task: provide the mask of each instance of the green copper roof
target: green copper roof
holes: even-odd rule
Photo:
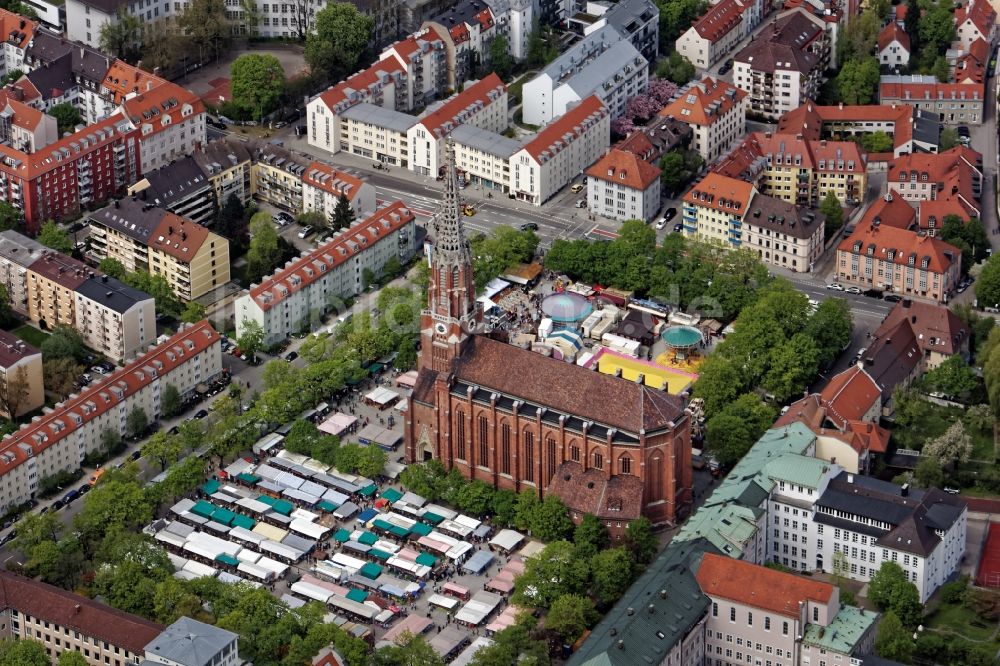
[[[829,462],[818,458],[792,454],[788,454],[768,463],[766,467],[766,474],[773,480],[782,481],[812,489],[817,489],[824,473],[830,466]]]
[[[828,626],[823,627],[813,624],[808,624],[803,637],[803,643],[849,656],[853,655],[855,647],[861,641],[877,620],[878,614],[872,611],[868,611],[852,606],[842,606],[838,614]]]

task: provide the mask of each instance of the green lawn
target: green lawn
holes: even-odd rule
[[[962,408],[941,406],[925,401],[920,401],[920,410],[916,410],[915,422],[905,427],[898,427],[893,430],[892,437],[898,448],[921,450],[925,442],[942,435],[955,420],[963,418],[965,412]],[[966,431],[972,439],[973,445],[972,458],[978,460],[993,460],[993,443],[991,434],[981,432],[971,427],[966,422]]]
[[[978,643],[991,642],[994,650],[1000,649],[1000,644],[998,644],[994,636],[997,628],[996,624],[984,621],[972,611],[959,604],[941,604],[938,608],[925,622],[927,628],[940,630],[944,633],[949,633],[957,635]]]
[[[32,326],[24,324],[10,332],[14,335],[35,347],[40,348],[42,344],[50,335]]]

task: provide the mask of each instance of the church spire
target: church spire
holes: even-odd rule
[[[463,212],[459,198],[455,159],[454,140],[449,136],[446,141],[446,166],[444,200],[434,222],[435,237],[434,242],[434,254],[442,261],[453,265],[467,263],[471,265],[471,251],[463,229]]]

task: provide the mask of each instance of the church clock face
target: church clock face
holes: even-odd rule
[[[447,328],[445,324],[439,321],[435,326],[435,332],[440,336],[444,336],[447,332]]]

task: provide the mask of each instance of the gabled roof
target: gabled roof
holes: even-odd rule
[[[522,148],[539,163],[543,163],[581,137],[585,131],[602,119],[608,116],[608,110],[596,95],[591,95],[571,108],[543,129]]]
[[[870,226],[877,220],[880,225],[889,226],[900,229],[912,229],[916,221],[916,211],[897,191],[891,190],[886,195],[874,201],[865,212],[858,226]]]
[[[778,71],[792,71],[803,74],[808,73],[820,63],[818,57],[812,53],[796,47],[774,41],[760,40],[755,40],[742,49],[734,58],[735,62],[748,64],[751,70],[772,74]]]
[[[35,355],[40,354],[40,350],[34,347],[6,331],[0,330],[0,368],[8,369],[13,365],[20,362],[25,359]]]
[[[873,226],[858,226],[852,234],[842,240],[838,247],[838,251],[867,255],[870,249],[873,257],[877,260],[887,261],[902,266],[908,265],[912,256],[914,268],[922,268],[926,260],[926,270],[936,273],[946,273],[953,263],[961,260],[961,253],[957,248],[937,238],[920,233],[881,225]]]
[[[875,381],[862,367],[855,365],[835,376],[820,393],[820,397],[827,409],[827,418],[835,423],[839,429],[844,429],[849,421],[860,421],[877,404],[881,403],[881,391]]]
[[[147,243],[151,248],[157,249],[185,264],[189,264],[194,258],[208,239],[210,234],[208,229],[194,221],[177,215],[166,210],[159,223],[151,235]]]
[[[5,9],[0,9],[0,33],[4,38],[4,43],[23,50],[30,44],[38,27],[37,22]]]
[[[406,69],[396,57],[389,57],[375,63],[370,67],[351,76],[321,93],[319,97],[323,102],[334,114],[338,114],[357,104],[370,99],[373,93],[388,84],[406,76]],[[395,44],[396,48],[407,42]]]
[[[359,178],[325,163],[315,161],[310,164],[302,175],[303,183],[337,196],[344,195],[350,200],[355,199],[364,183]]]
[[[981,101],[985,99],[985,91],[982,83],[939,83],[932,77],[916,76],[882,76],[879,88],[879,99],[884,104],[895,102],[943,101]]]
[[[897,42],[908,53],[910,49],[910,41],[909,36],[897,22],[891,20],[880,32],[878,36],[878,50],[882,51],[889,47],[893,42]]]
[[[684,202],[701,207],[710,208],[742,217],[746,212],[755,191],[754,186],[749,183],[719,174],[710,172],[700,181],[693,186],[684,196]]]
[[[740,0],[722,0],[716,4],[710,6],[706,12],[692,24],[692,28],[703,38],[712,43],[719,41],[722,37],[741,24],[745,8]]]
[[[164,84],[166,80],[120,60],[115,60],[107,70],[102,82],[102,88],[112,95],[113,102],[118,105],[129,96],[152,91],[154,89]]]
[[[205,106],[201,99],[190,91],[175,84],[168,82],[126,100],[120,107],[128,117],[135,127],[151,126],[153,134],[141,134],[140,141],[205,111]]]
[[[506,86],[500,78],[494,73],[490,73],[475,83],[467,86],[463,91],[454,95],[433,111],[423,116],[418,122],[429,133],[436,138],[440,138],[448,134],[451,130],[467,121],[470,117],[497,100],[506,93]]]
[[[890,130],[893,136],[895,148],[912,141],[914,108],[904,104],[864,105],[837,105],[823,106],[808,102],[788,112],[778,120],[778,132],[801,134],[807,138],[820,139],[824,125],[833,125],[835,132],[838,125],[857,124],[863,129],[866,122],[875,122],[892,123]]]
[[[673,118],[679,121],[695,125],[710,125],[727,117],[730,112],[748,93],[723,81],[707,76],[699,82],[679,90],[674,99],[661,110],[658,115]]]
[[[96,274],[94,270],[82,262],[62,253],[51,250],[43,253],[41,257],[29,266],[29,270],[34,273],[47,279],[70,291],[74,290],[86,280]]]
[[[955,10],[955,25],[960,28],[967,21],[977,29],[982,36],[989,36],[996,23],[997,15],[995,11],[988,0],[969,0],[967,4],[963,4]]]
[[[549,485],[548,492],[558,496],[571,511],[582,514],[589,513],[603,520],[632,520],[638,518],[641,514],[643,491],[643,483],[637,476],[625,474],[614,475],[609,479],[604,471],[593,468],[585,469],[579,463],[568,461],[561,464],[556,470]]]
[[[784,616],[798,619],[801,613],[799,603],[811,601],[821,605],[827,605],[837,589],[831,584],[776,570],[748,562],[706,552],[696,573],[696,579],[703,592],[711,598],[718,598],[769,611]]]
[[[874,334],[875,339],[881,339],[900,324],[905,322],[913,331],[916,342],[922,351],[932,351],[947,355],[955,354],[968,344],[970,333],[968,327],[947,307],[930,303],[905,299],[895,305]]]
[[[658,180],[662,172],[656,167],[641,159],[637,155],[616,148],[612,148],[586,171],[587,175],[591,177],[635,190],[644,191]]]

